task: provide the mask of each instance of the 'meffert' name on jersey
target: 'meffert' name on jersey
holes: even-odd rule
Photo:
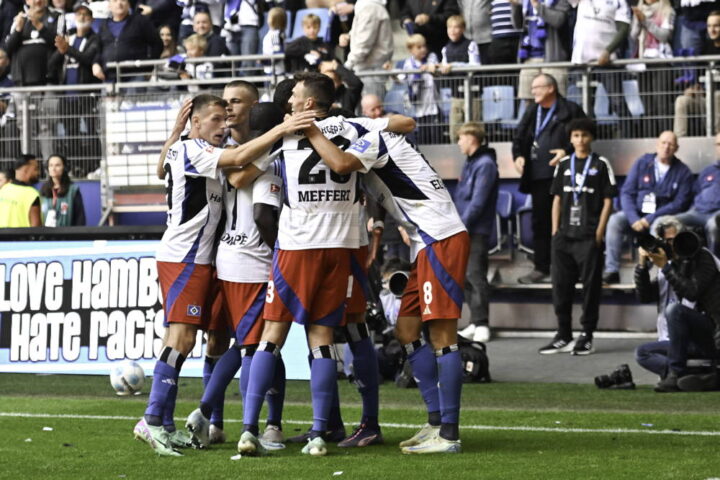
[[[269,279],[273,250],[263,240],[255,223],[253,208],[255,204],[266,204],[279,208],[281,204],[281,183],[278,164],[273,164],[268,170],[255,180],[253,184],[237,189],[225,182],[224,202],[226,217],[225,227],[218,244],[216,263],[218,279],[240,283],[265,283]]]
[[[286,137],[274,147],[269,158],[278,160],[284,188],[284,204],[279,221],[278,244],[282,250],[299,250],[323,248],[359,248],[360,242],[358,176],[356,172],[342,176],[329,169],[312,147],[308,139],[296,135]],[[326,137],[344,150],[366,132],[386,129],[388,123],[387,119],[356,118],[349,120],[340,115],[319,120],[316,124]]]
[[[219,176],[218,161],[223,149],[215,147],[203,140],[195,139],[175,142],[168,151],[164,161],[164,166],[168,208],[167,227],[156,253],[157,261],[208,264],[213,262],[215,233],[222,211],[222,184]]]
[[[422,155],[406,140],[405,136],[392,133],[375,131],[368,133],[356,141],[347,151],[363,163],[364,183],[366,191],[371,195],[406,228],[412,241],[411,252],[413,261],[419,250],[428,245],[466,230],[450,196],[439,176]]]

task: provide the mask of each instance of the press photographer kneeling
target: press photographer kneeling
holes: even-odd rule
[[[647,259],[660,269],[658,288],[664,309],[669,342],[667,350],[667,373],[654,389],[659,392],[711,390],[717,387],[716,369],[717,353],[714,337],[716,326],[720,321],[720,262],[707,249],[702,247],[702,241],[695,233],[688,231],[676,232],[681,228],[679,222],[673,225],[675,232],[671,231],[666,223],[660,223],[658,234],[663,240],[648,236],[639,238],[641,262],[647,270]],[[709,374],[691,374],[687,366],[687,359],[699,353],[711,360],[712,366]],[[649,278],[636,272],[636,282],[644,277],[649,283]],[[668,284],[664,290],[661,281]]]

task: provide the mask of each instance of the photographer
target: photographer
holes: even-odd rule
[[[676,297],[677,301],[667,303],[664,309],[669,339],[668,351],[668,373],[655,387],[656,392],[672,392],[680,390],[696,391],[716,388],[716,375],[714,370],[717,354],[714,338],[715,327],[720,320],[720,272],[717,267],[720,263],[707,249],[702,247],[699,237],[691,232],[678,232],[674,238],[668,238],[664,246],[659,245],[655,248],[646,244],[640,252],[659,268],[668,285]],[[689,354],[697,350],[709,354],[713,364],[713,373],[706,375],[689,375],[686,367]],[[669,235],[663,231],[663,236]]]

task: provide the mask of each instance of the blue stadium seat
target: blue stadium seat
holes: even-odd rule
[[[308,14],[314,14],[320,17],[321,23],[319,34],[320,37],[323,37],[329,24],[329,10],[324,8],[314,8],[310,9],[301,9],[296,12],[292,31],[292,35],[288,40],[293,40],[302,36],[303,36],[302,19]]]
[[[489,238],[488,253],[490,255],[502,251],[507,241],[509,249],[513,246],[511,244],[512,234],[512,225],[509,221],[512,211],[513,196],[509,191],[499,190],[496,208],[496,219],[493,230]],[[505,236],[503,233],[503,224],[505,224],[507,233]]]
[[[262,54],[263,40],[269,29],[267,20],[268,16],[268,12],[264,13],[265,20],[262,26],[259,30],[258,54]],[[292,11],[286,11],[287,22],[286,23],[285,37],[287,41],[287,39],[291,38],[292,28]]]
[[[393,84],[390,90],[388,90],[385,96],[383,104],[384,108],[387,112],[391,112],[413,117],[414,113],[407,97],[408,95],[408,89],[405,83]]]
[[[516,213],[517,242],[518,250],[527,253],[534,254],[533,243],[532,214],[532,197],[527,194],[524,205],[519,208]]]
[[[640,94],[638,81],[633,79],[622,81],[622,90],[628,110],[631,113],[632,117],[641,117],[645,115],[645,109]]]
[[[612,125],[618,123],[618,114],[610,111],[610,100],[606,89],[602,83],[598,83],[596,87],[594,106],[594,114],[598,125]]]
[[[521,99],[519,105],[517,116],[516,118],[508,119],[504,119],[501,128],[514,130],[517,126],[525,113],[528,105],[528,101]]]
[[[492,122],[506,120],[514,118],[514,90],[512,86],[488,86],[483,89],[482,100],[483,122]]]
[[[582,93],[580,88],[576,84],[572,83],[568,85],[567,92],[567,99],[581,106],[582,106]]]

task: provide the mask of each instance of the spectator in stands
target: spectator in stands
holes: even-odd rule
[[[56,33],[58,14],[49,10],[47,0],[25,0],[29,8],[26,13],[22,11],[15,16],[11,31],[6,40],[6,50],[12,61],[11,72],[14,83],[19,86],[46,85],[48,73],[48,61],[55,48],[54,43]]]
[[[654,265],[659,268],[679,301],[670,304],[664,311],[667,322],[669,342],[668,357],[668,373],[655,387],[656,392],[672,392],[680,390],[693,391],[717,389],[716,367],[717,363],[717,350],[714,338],[716,326],[720,320],[720,261],[706,249],[701,247],[701,239],[691,232],[681,232],[674,238],[670,255],[662,249],[646,253]],[[694,345],[699,351],[708,353],[712,363],[712,373],[708,375],[689,375],[687,362]]]
[[[350,51],[344,66],[356,72],[383,69],[392,59],[394,47],[391,20],[389,14],[385,6],[386,0],[358,0],[354,10],[354,17],[349,35],[349,41]],[[386,77],[363,77],[364,89],[363,93],[376,95],[383,98],[385,94]],[[347,41],[341,34],[340,45]]]
[[[0,94],[0,158],[13,158],[20,150],[14,110],[12,106],[12,98],[10,94]],[[0,49],[0,87],[6,88],[15,86],[10,75],[10,60],[5,50]]]
[[[146,17],[137,12],[130,14],[130,5],[128,0],[109,0],[109,8],[112,16],[102,23],[99,33],[100,41],[100,48],[92,68],[94,76],[102,81],[115,81],[115,69],[106,69],[107,63],[128,60],[142,60],[159,58],[162,51],[163,45],[157,31]],[[145,79],[141,69],[133,71],[141,81]]]
[[[0,47],[4,49],[5,47],[5,40],[10,33],[16,16],[22,9],[25,2],[22,0],[3,0],[0,4]]]
[[[526,64],[540,64],[544,62],[564,62],[570,59],[570,46],[567,41],[568,26],[567,22],[570,6],[567,0],[559,0],[552,2],[536,0],[513,0],[513,25],[517,30],[525,26],[525,31],[520,43],[518,55],[519,60]],[[558,85],[558,92],[562,95],[566,95],[567,87],[567,70],[560,68],[548,68],[540,67],[520,70],[518,98],[528,100],[532,99],[531,84],[536,75],[540,73],[548,73],[554,77]]]
[[[49,157],[47,162],[48,174],[48,179],[41,187],[41,208],[44,225],[48,227],[84,226],[86,222],[83,200],[79,187],[70,180],[65,157],[59,154],[54,154]]]
[[[571,120],[568,129],[574,152],[560,161],[555,171],[551,192],[554,196],[552,208],[552,264],[553,304],[558,322],[558,330],[553,340],[539,350],[539,354],[551,354],[570,351],[573,355],[587,355],[593,352],[593,334],[597,326],[602,282],[602,254],[605,229],[612,207],[612,199],[617,193],[613,171],[608,160],[591,151],[591,145],[595,135],[595,123],[585,118]],[[581,281],[583,298],[581,323],[583,331],[573,343],[572,334],[572,311],[576,281]]]
[[[225,41],[220,35],[214,32],[211,17],[209,13],[205,11],[198,11],[193,18],[193,32],[205,38],[207,44],[205,56],[212,57],[226,55],[228,52]]]
[[[171,27],[167,25],[164,25],[159,28],[158,32],[163,45],[163,49],[161,53],[159,58],[163,59],[172,57],[183,52],[179,46],[176,38]]]
[[[688,115],[696,114],[704,115],[706,111],[704,89],[700,83],[696,83],[684,90],[684,94],[676,98],[675,103],[674,125],[673,129],[677,136],[681,137],[688,135]],[[706,24],[707,38],[704,43],[701,53],[703,55],[720,55],[720,11],[713,11],[707,18]],[[715,113],[714,124],[716,128],[720,127],[720,91],[716,90],[714,93],[714,99]]]
[[[672,215],[683,211],[689,206],[691,198],[692,174],[688,166],[675,156],[678,149],[677,137],[671,131],[661,132],[657,140],[655,152],[645,154],[635,161],[630,170],[622,187],[620,197],[622,210],[611,215],[607,228],[605,270],[602,281],[609,284],[620,282],[619,272],[621,251],[624,235],[631,232],[640,233],[652,231],[651,226],[656,219],[665,215]]]
[[[641,0],[638,5],[632,8],[634,14],[631,25],[630,36],[637,43],[638,49],[637,54],[638,58],[656,59],[673,57],[672,42],[675,20],[675,13],[669,0]],[[653,101],[644,102],[648,116],[657,118],[652,124],[661,125],[663,130],[669,129],[670,102],[666,99],[666,95],[673,90],[673,70],[671,64],[650,64],[650,71],[642,71],[639,76],[641,92],[646,95],[648,99],[655,95],[661,95]]]
[[[14,165],[14,179],[0,190],[0,228],[35,227],[41,226],[41,216],[39,194],[33,185],[38,181],[40,173],[38,157],[31,154],[23,154],[16,161]]]
[[[706,38],[705,33],[706,25],[706,21],[711,14],[718,9],[718,4],[717,0],[682,0],[673,3],[680,6],[678,13],[679,47],[684,55],[698,55],[703,49]]]
[[[715,138],[715,145],[716,161],[701,171],[691,190],[694,197],[692,207],[685,213],[678,215],[678,219],[687,226],[704,228],[709,248],[714,254],[719,255],[718,246],[718,216],[720,212],[720,133]]]
[[[407,81],[411,100],[415,110],[415,115],[418,125],[416,132],[419,144],[439,143],[440,137],[440,131],[438,125],[438,118],[439,110],[437,105],[439,97],[433,76],[438,64],[438,59],[434,52],[429,53],[425,39],[421,34],[412,34],[405,43],[410,55],[403,63],[402,70],[421,70],[421,73],[402,74],[397,77],[402,81]]]
[[[317,15],[311,14],[307,14],[302,20],[302,26],[304,35],[286,44],[286,65],[289,72],[301,71],[308,70],[317,71],[319,66],[320,62],[334,59],[329,46],[319,36],[321,21]]]
[[[198,12],[206,12],[210,15],[212,22],[211,21],[213,31],[217,34],[221,33],[224,23],[224,12],[226,0],[205,0],[201,1],[195,0],[176,0],[178,6],[182,8],[180,26],[178,34],[179,41],[181,41],[193,33],[194,16]]]
[[[194,79],[197,80],[204,80],[213,78],[213,64],[209,62],[198,63],[184,62],[184,69],[179,72],[180,78],[186,80]],[[183,45],[186,51],[186,57],[192,59],[205,57],[208,46],[206,38],[199,34],[192,34],[183,41]],[[201,85],[188,85],[188,91],[195,93],[199,92]]]
[[[323,74],[332,78],[335,86],[335,96],[334,107],[341,108],[354,113],[360,100],[363,89],[363,82],[351,71],[335,60],[320,62],[319,71]]]
[[[56,50],[49,61],[59,73],[58,84],[73,85],[96,83],[97,81],[92,72],[92,66],[100,47],[100,39],[91,28],[93,20],[92,12],[86,3],[78,3],[74,9],[76,32],[68,37],[58,35],[55,39]],[[74,157],[84,156],[99,160],[100,154],[100,145],[96,133],[96,97],[89,95],[77,95],[69,90],[59,101],[59,112],[65,135],[59,142],[58,149]],[[84,144],[92,147],[88,149],[82,148]],[[81,131],[84,122],[85,132]]]
[[[549,281],[551,258],[551,221],[552,197],[550,192],[554,170],[559,161],[573,149],[568,141],[567,125],[574,119],[587,117],[580,106],[562,97],[558,92],[558,87],[554,77],[544,72],[533,77],[531,89],[535,103],[528,108],[519,123],[513,139],[512,150],[515,168],[521,176],[520,191],[532,195],[532,219],[534,262],[534,270],[518,279],[519,283],[529,284]]]
[[[376,95],[372,94],[368,94],[362,96],[361,103],[361,107],[362,115],[369,118],[374,119],[382,117],[386,115],[386,112],[384,111],[383,104],[382,100]]]
[[[489,51],[492,38],[491,15],[491,0],[458,0],[459,7],[462,15],[466,22],[466,30],[467,36],[477,44],[480,53],[481,63],[488,64],[490,61]]]
[[[226,39],[227,49],[231,55],[257,55],[259,48],[259,28],[264,22],[263,0],[229,0],[225,2],[223,35]],[[255,65],[255,61],[243,61],[241,66],[246,72]]]
[[[671,305],[679,301],[675,292],[668,283],[662,271],[658,271],[657,276],[654,280],[650,280],[650,271],[652,264],[646,250],[639,248],[638,263],[635,267],[634,276],[635,290],[638,301],[642,303],[656,302],[658,310],[657,323],[657,341],[643,344],[636,348],[635,356],[637,364],[663,378],[667,375],[669,342],[665,310]],[[684,230],[684,225],[674,217],[670,216],[659,217],[655,225],[656,236],[670,245],[677,234]]]
[[[466,275],[466,297],[471,313],[470,324],[459,333],[464,337],[475,341],[486,342],[492,337],[489,322],[489,299],[490,287],[487,279],[489,242],[495,219],[499,185],[499,177],[495,150],[487,146],[484,127],[480,124],[473,121],[461,126],[458,132],[458,145],[462,154],[467,156],[463,169],[453,196],[458,212],[470,235],[471,243]]]
[[[0,87],[5,88],[16,86],[12,79],[10,75],[10,60],[8,55],[5,50],[0,49]],[[0,95],[0,116],[4,113],[7,107],[7,102],[8,98],[4,95]]]
[[[579,64],[596,62],[601,66],[609,65],[616,52],[623,44],[628,36],[630,26],[631,12],[628,3],[624,0],[610,0],[601,3],[590,0],[569,0],[570,5],[577,8],[577,18],[574,31],[571,61]]]
[[[436,55],[440,55],[442,47],[448,42],[446,31],[446,22],[449,17],[460,13],[459,10],[457,0],[418,0],[416,1],[406,1],[403,9],[401,12],[401,21],[409,35],[420,34],[426,39],[428,50]]]
[[[451,73],[453,66],[480,65],[480,56],[477,44],[465,36],[465,21],[461,15],[453,15],[447,19],[447,34],[450,41],[443,47],[441,62],[439,69],[440,73],[445,74]],[[460,89],[460,80],[452,79],[444,83],[449,84],[452,94],[449,122],[451,141],[456,141],[458,128],[465,119],[465,104],[464,97]]]
[[[514,27],[512,17],[512,4],[510,0],[492,0],[491,5],[491,33],[492,39],[490,47],[489,64],[512,64],[517,63],[518,55],[518,51],[522,29]]]
[[[286,12],[283,8],[275,7],[269,10],[267,19],[268,27],[268,31],[263,39],[262,50],[262,55],[272,55],[283,54],[285,51],[285,32],[287,25],[287,17]],[[275,75],[285,75],[285,65],[283,60],[272,62],[267,62],[263,72],[267,75],[272,74],[274,64]]]

